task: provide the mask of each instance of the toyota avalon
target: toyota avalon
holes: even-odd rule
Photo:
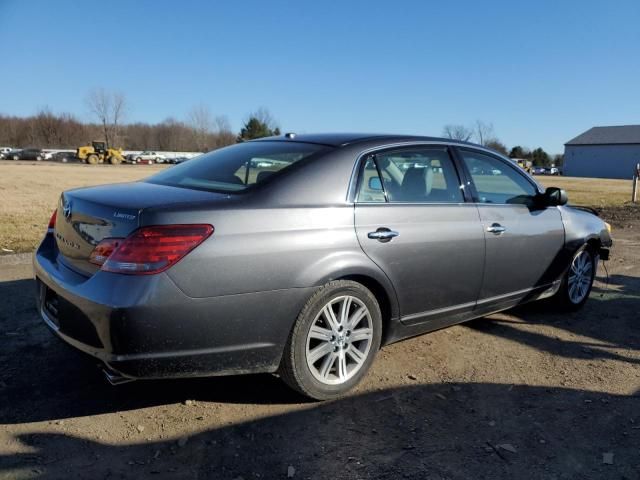
[[[607,259],[612,242],[608,225],[592,213],[568,206],[565,192],[556,188],[543,189],[511,160],[483,147],[453,140],[424,137],[344,134],[286,135],[229,146],[164,170],[142,181],[71,190],[62,193],[45,237],[34,256],[39,310],[45,323],[61,339],[102,362],[108,378],[114,383],[130,380],[270,372],[276,373],[295,390],[315,399],[330,399],[343,394],[362,380],[382,345],[511,308],[525,302],[547,298],[558,308],[579,309],[588,299],[599,259]]]

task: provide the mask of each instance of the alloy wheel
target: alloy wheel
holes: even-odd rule
[[[585,248],[574,257],[571,265],[568,280],[568,293],[570,301],[574,304],[578,304],[584,300],[589,291],[593,275],[593,262],[590,253]]]
[[[370,312],[363,302],[353,296],[348,295],[335,298],[327,303],[316,317],[307,335],[305,354],[307,365],[314,378],[320,382],[329,385],[335,385],[344,383],[356,374],[363,366],[370,352],[373,336],[373,324]]]

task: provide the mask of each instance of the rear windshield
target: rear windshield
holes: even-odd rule
[[[205,190],[229,192],[239,192],[262,182],[271,176],[277,175],[291,165],[312,155],[329,148],[322,145],[292,142],[248,142],[213,151],[172,167],[148,178],[147,182],[166,185]]]

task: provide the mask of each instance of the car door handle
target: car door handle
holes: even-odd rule
[[[382,227],[377,229],[377,230],[373,232],[369,232],[367,236],[371,239],[375,239],[381,242],[389,242],[393,238],[399,236],[399,232],[391,230],[385,227]]]
[[[498,223],[493,223],[491,226],[487,227],[486,231],[490,233],[494,233],[495,235],[499,235],[505,232],[506,230],[507,229]]]

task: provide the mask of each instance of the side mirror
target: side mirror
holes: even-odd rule
[[[371,177],[370,177],[368,182],[368,186],[370,190],[378,191],[382,191],[383,190],[381,181],[379,177],[380,176],[373,176]]]
[[[559,206],[567,204],[568,199],[567,193],[562,189],[555,187],[548,187],[545,191],[544,196],[546,204],[550,206]]]

